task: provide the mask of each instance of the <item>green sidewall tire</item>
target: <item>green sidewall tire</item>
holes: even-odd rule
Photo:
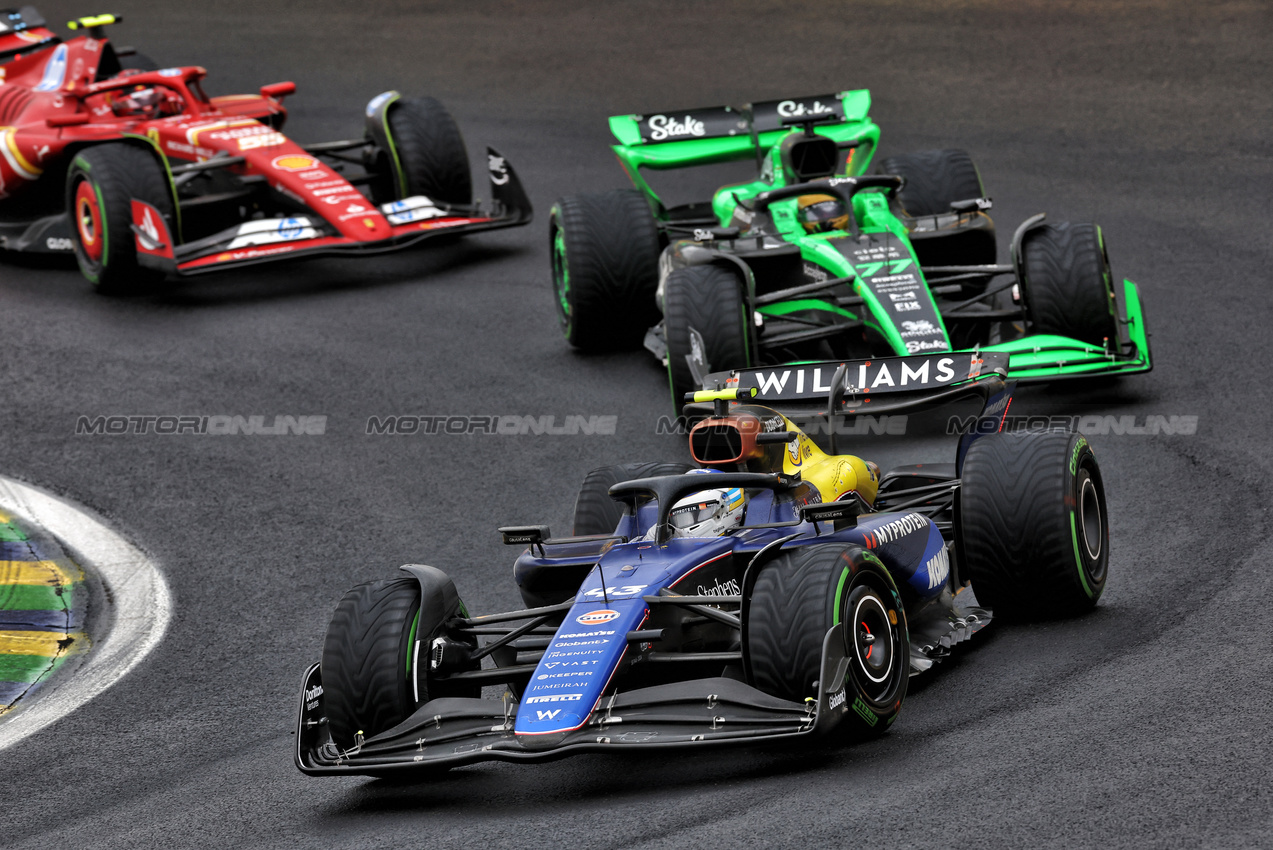
[[[591,352],[639,349],[645,334],[658,320],[658,309],[655,301],[661,245],[657,225],[643,195],[637,190],[619,190],[602,193],[570,196],[557,200],[550,214],[549,246],[552,259],[554,301],[563,333],[572,347]]]
[[[458,126],[446,108],[431,96],[396,101],[389,109],[388,124],[400,166],[406,181],[406,197],[424,195],[435,201],[450,204],[466,205],[472,202],[472,185],[470,165],[464,140]],[[395,187],[395,195],[401,195],[401,187]]]
[[[1041,226],[1026,233],[1021,250],[1025,276],[1025,299],[1035,333],[1054,334],[1073,338],[1098,346],[1117,343],[1118,334],[1114,288],[1102,233],[1096,224],[1060,222]]]
[[[1038,433],[1000,433],[977,438],[967,453],[961,475],[958,524],[964,561],[960,573],[971,581],[978,599],[1002,619],[1035,619],[1077,615],[1094,608],[1105,587],[1109,557],[1108,514],[1099,465],[1085,437],[1070,432],[1055,431]]]
[[[134,198],[148,203],[159,211],[170,234],[176,235],[175,212],[168,178],[163,166],[152,151],[142,145],[125,142],[112,142],[89,147],[77,153],[68,169],[66,185],[66,206],[70,219],[74,252],[81,271],[99,293],[111,295],[129,294],[147,291],[163,279],[163,273],[140,266],[137,259],[136,241],[131,229],[132,221],[131,202]],[[90,258],[84,247],[76,218],[76,193],[81,182],[87,182],[94,190],[98,203],[103,251],[99,261]]]
[[[799,702],[815,696],[815,683],[821,674],[822,648],[827,631],[843,621],[851,669],[845,682],[844,722],[857,738],[883,733],[894,721],[905,698],[909,677],[909,644],[904,607],[896,585],[885,567],[873,554],[857,545],[819,544],[784,552],[762,565],[744,600],[744,638],[750,682],[758,689],[780,698]],[[866,596],[876,599],[893,621],[888,627],[891,665],[878,683],[871,680],[855,652],[853,633],[858,624],[845,621],[856,609],[854,603]]]
[[[353,747],[358,732],[368,739],[396,725],[408,717],[416,705],[411,670],[412,632],[420,630],[416,621],[420,608],[420,588],[414,577],[362,583],[347,592],[336,608],[325,637],[321,666],[328,725],[333,742],[342,749]],[[427,679],[420,680],[421,702],[427,700]]]

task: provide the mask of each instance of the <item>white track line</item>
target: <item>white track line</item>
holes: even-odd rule
[[[171,618],[172,598],[161,571],[145,554],[80,507],[28,485],[0,475],[0,508],[8,509],[57,538],[87,571],[93,572],[108,588],[112,601],[112,622],[108,634],[94,637],[93,646],[84,662],[72,674],[0,720],[0,751],[13,745],[62,718],[110,687],[136,666],[160,641]]]

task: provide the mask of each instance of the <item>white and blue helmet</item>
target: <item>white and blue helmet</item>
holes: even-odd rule
[[[744,491],[739,487],[701,490],[678,500],[668,515],[671,537],[711,537],[720,536],[743,523],[746,501]],[[720,472],[714,469],[694,469],[685,474],[707,474]]]

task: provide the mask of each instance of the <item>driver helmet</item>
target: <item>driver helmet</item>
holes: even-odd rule
[[[162,96],[157,89],[152,87],[135,89],[127,95],[116,99],[112,105],[116,115],[122,116],[141,116],[146,117],[153,116],[157,111]]]
[[[798,217],[805,230],[810,234],[838,230],[848,230],[848,212],[843,202],[834,196],[823,194],[800,195],[797,202]]]
[[[668,520],[672,537],[717,537],[742,524],[746,505],[745,493],[740,487],[707,489],[691,494],[677,501],[669,513]],[[713,469],[692,470],[686,474],[707,474],[720,472]]]

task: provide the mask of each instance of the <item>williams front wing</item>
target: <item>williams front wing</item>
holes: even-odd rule
[[[816,698],[810,697],[803,704],[773,697],[743,682],[725,678],[699,679],[615,693],[601,698],[584,727],[552,736],[519,736],[513,731],[518,705],[507,694],[504,701],[442,697],[426,703],[400,725],[341,750],[330,740],[319,665],[315,664],[305,672],[298,716],[296,765],[308,775],[390,774],[415,768],[455,766],[490,760],[521,762],[547,761],[581,753],[681,748],[687,750],[821,736],[835,728],[850,709],[845,675],[848,668],[842,625],[836,625],[824,637],[823,658]]]

